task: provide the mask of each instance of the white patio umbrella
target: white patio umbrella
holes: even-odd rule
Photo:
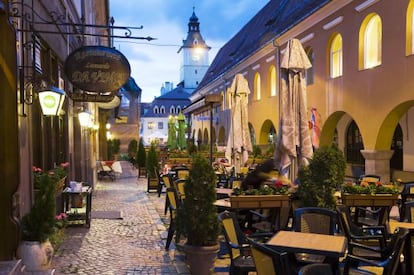
[[[236,74],[234,78],[230,89],[231,99],[231,116],[228,139],[225,156],[235,168],[235,173],[240,173],[240,168],[248,159],[248,152],[252,152],[252,147],[248,123],[248,109],[247,111],[248,97],[250,93],[247,81],[242,74]]]
[[[313,152],[309,128],[307,112],[306,85],[305,71],[312,66],[298,38],[288,41],[284,55],[281,64],[281,80],[280,101],[279,130],[275,153],[275,162],[276,166],[283,175],[289,174],[289,178],[293,181],[297,175],[298,166],[308,164],[308,160],[312,158]]]

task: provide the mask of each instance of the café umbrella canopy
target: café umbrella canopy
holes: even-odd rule
[[[313,152],[309,128],[307,112],[306,85],[305,71],[312,66],[299,40],[293,39],[288,41],[284,55],[281,64],[281,76],[279,128],[277,143],[275,147],[275,162],[276,166],[283,175],[289,174],[289,178],[293,181],[296,177],[299,166],[308,164],[308,160],[312,158]]]
[[[240,167],[246,163],[248,159],[248,153],[252,151],[252,146],[248,123],[248,113],[247,109],[248,99],[250,92],[247,81],[242,74],[236,74],[234,78],[230,89],[231,101],[231,115],[228,139],[225,154],[226,158],[229,159],[234,168],[236,173],[240,173]]]
[[[187,126],[186,125],[185,116],[180,112],[177,117],[178,128],[177,131],[177,144],[180,150],[182,150],[186,149],[187,145],[185,134]]]
[[[169,149],[172,150],[177,148],[177,133],[175,125],[175,117],[171,115],[169,116],[168,125],[168,133],[167,144]]]

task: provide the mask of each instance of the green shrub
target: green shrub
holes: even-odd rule
[[[138,168],[147,166],[146,165],[146,153],[142,138],[142,136],[139,140],[138,150],[137,153],[137,157],[136,164]]]
[[[146,162],[147,174],[149,178],[155,178],[156,176],[155,171],[159,171],[160,169],[159,159],[155,148],[155,144],[153,143],[152,143],[149,150],[147,155]]]
[[[343,154],[336,145],[322,147],[315,151],[313,157],[310,161],[309,166],[299,168],[298,177],[299,183],[298,194],[302,206],[306,207],[311,206],[335,209],[336,205],[336,199],[334,196],[334,192],[340,188],[344,181],[345,174],[346,162]]]
[[[184,187],[185,195],[185,199],[182,207],[178,209],[177,219],[178,231],[186,236],[188,245],[199,246],[217,245],[220,228],[217,213],[217,209],[214,203],[216,200],[216,192],[215,188],[217,179],[214,171],[208,160],[203,156],[199,154],[195,154],[192,159],[192,166],[190,170],[189,176],[186,180]]]

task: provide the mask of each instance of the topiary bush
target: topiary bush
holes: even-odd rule
[[[137,157],[136,164],[138,168],[141,168],[146,166],[146,153],[145,148],[144,146],[142,136],[139,140],[137,155]]]
[[[177,216],[178,231],[187,237],[187,245],[198,246],[207,246],[216,245],[218,241],[218,237],[220,230],[220,226],[217,215],[217,209],[214,203],[216,200],[216,191],[215,189],[217,180],[215,172],[207,159],[203,156],[199,154],[194,154],[192,158],[192,166],[184,187],[185,195],[185,199],[182,207],[178,209]]]

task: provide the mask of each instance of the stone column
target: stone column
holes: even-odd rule
[[[381,176],[381,182],[386,183],[390,182],[390,160],[394,152],[393,150],[360,150],[365,159],[365,174],[375,174]]]

